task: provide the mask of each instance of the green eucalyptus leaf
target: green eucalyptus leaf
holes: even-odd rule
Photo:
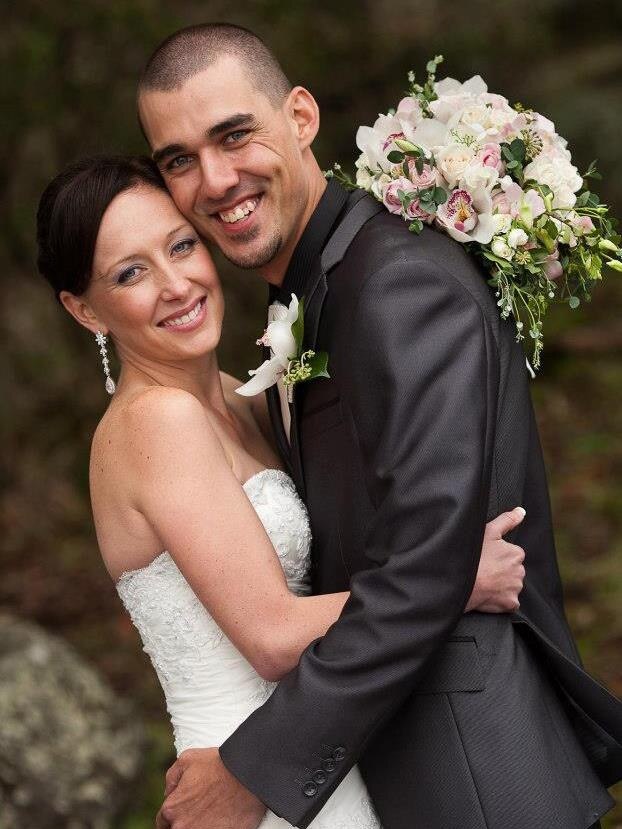
[[[526,149],[524,141],[518,138],[513,140],[510,144],[510,149],[514,158],[520,162],[525,160],[526,153]]]
[[[399,164],[399,163],[403,162],[405,157],[403,152],[401,152],[394,150],[388,153],[387,158],[391,163]]]
[[[548,219],[545,224],[543,228],[544,232],[552,239],[557,239],[559,232],[557,227],[552,220]]]

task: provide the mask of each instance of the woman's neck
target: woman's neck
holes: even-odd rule
[[[120,355],[122,367],[117,385],[118,394],[135,387],[158,385],[179,388],[191,393],[205,406],[227,416],[229,411],[225,400],[216,353],[212,352],[197,360],[181,364],[173,363],[169,364],[145,360],[137,355]]]

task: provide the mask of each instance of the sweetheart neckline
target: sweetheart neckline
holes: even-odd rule
[[[129,570],[124,570],[114,582],[116,588],[126,579],[139,573],[141,573],[149,569],[166,555],[172,559],[168,550],[164,550],[159,553],[149,562],[145,565],[141,567]],[[241,485],[244,490],[251,482],[255,482],[269,473],[273,474],[277,477],[282,477],[293,483],[291,477],[283,470],[275,468],[267,467],[253,474],[245,481]]]

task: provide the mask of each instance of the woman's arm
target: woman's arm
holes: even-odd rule
[[[338,617],[348,593],[303,598],[294,596],[289,590],[279,560],[260,520],[237,479],[202,406],[192,395],[182,391],[158,387],[145,392],[131,402],[126,415],[128,461],[132,478],[133,506],[144,515],[157,535],[162,549],[167,549],[193,590],[221,628],[262,677],[274,680],[286,672],[284,666],[295,665],[301,653],[310,642],[322,635]]]
[[[525,512],[521,507],[501,514],[486,525],[480,560],[475,585],[464,612],[477,611],[491,613],[506,613],[519,609],[518,596],[522,590],[525,571],[523,564],[525,551],[519,546],[504,542],[503,536],[519,525],[525,517]],[[301,655],[313,640],[324,635],[330,626],[339,618],[350,592],[340,593],[299,598],[292,625],[290,629],[279,632],[277,642],[266,655],[266,664],[270,664],[270,679],[279,680],[297,666]]]

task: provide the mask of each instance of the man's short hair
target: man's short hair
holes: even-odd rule
[[[256,89],[266,95],[275,106],[280,106],[292,87],[274,54],[256,34],[242,27],[225,23],[208,23],[186,27],[170,35],[155,51],[149,59],[139,83],[138,94],[151,90],[168,92],[180,88],[187,80],[216,62],[219,58],[230,56],[238,59]]]

